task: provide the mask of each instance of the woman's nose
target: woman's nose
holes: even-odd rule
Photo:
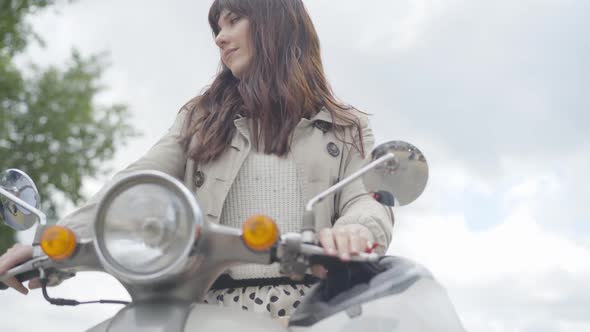
[[[223,48],[223,46],[227,44],[227,38],[226,34],[222,29],[215,38],[215,42],[216,44],[219,48]]]

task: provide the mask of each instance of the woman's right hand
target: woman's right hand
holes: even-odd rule
[[[33,247],[29,245],[25,245],[17,243],[11,248],[6,251],[0,258],[0,275],[5,273],[12,268],[18,265],[31,259],[33,255]],[[9,279],[4,281],[5,284],[10,287],[13,288],[21,293],[26,295],[28,293],[28,289],[21,284],[15,277]]]

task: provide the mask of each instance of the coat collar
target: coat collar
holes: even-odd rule
[[[298,124],[295,129],[296,132],[300,131],[304,128],[307,128],[311,126],[318,125],[318,121],[319,122],[327,123],[329,127],[334,124],[338,126],[348,127],[352,125],[351,123],[342,120],[337,118],[333,119],[329,111],[323,106],[311,119],[302,118]],[[251,124],[249,118],[243,116],[238,114],[234,119],[234,124],[238,131],[243,136],[248,140],[250,139],[250,134],[249,127]],[[239,150],[239,147],[238,147],[234,136],[234,140],[232,144],[233,147]]]
[[[343,127],[351,126],[351,123],[343,121],[343,120],[337,118],[333,119],[329,111],[324,107],[322,107],[315,116],[311,118],[311,122],[321,121],[340,126],[345,126]]]

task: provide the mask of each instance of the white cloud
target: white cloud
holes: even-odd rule
[[[447,288],[467,329],[473,331],[526,331],[535,327],[546,326],[548,331],[570,331],[564,327],[580,330],[590,327],[590,319],[584,311],[590,304],[590,287],[587,282],[590,277],[590,248],[570,240],[563,234],[546,229],[534,218],[537,214],[535,197],[545,188],[538,185],[539,180],[525,177],[522,182],[515,185],[505,197],[508,210],[504,219],[498,224],[484,231],[473,231],[468,228],[463,215],[438,215],[436,210],[430,215],[414,215],[410,206],[398,212],[397,233],[389,253],[410,257],[428,267]]]
[[[359,41],[355,44],[360,48],[373,53],[381,53],[396,52],[421,46],[423,42],[421,39],[432,17],[440,14],[444,7],[440,1],[418,0],[413,1],[398,1],[383,3],[375,8],[376,10],[371,13],[372,17],[361,31]]]
[[[508,181],[517,181],[523,174],[527,174],[526,181],[520,180],[517,186],[507,192],[504,198],[507,208],[515,200],[519,199],[525,201],[529,205],[531,213],[534,217],[544,228],[563,235],[579,244],[587,243],[590,238],[590,228],[587,223],[590,215],[590,206],[585,202],[590,194],[590,190],[586,184],[590,182],[590,176],[587,171],[590,166],[590,155],[582,150],[568,153],[567,148],[562,152],[551,154],[549,149],[547,158],[534,162],[512,158],[502,158],[502,167],[508,175]]]

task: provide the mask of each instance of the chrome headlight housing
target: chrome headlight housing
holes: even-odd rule
[[[203,224],[203,215],[194,197],[184,185],[174,178],[164,173],[156,171],[139,171],[131,174],[117,181],[107,192],[99,204],[93,229],[94,233],[93,239],[96,252],[105,270],[117,278],[127,282],[140,283],[151,283],[164,280],[182,271],[186,266],[188,258]]]

